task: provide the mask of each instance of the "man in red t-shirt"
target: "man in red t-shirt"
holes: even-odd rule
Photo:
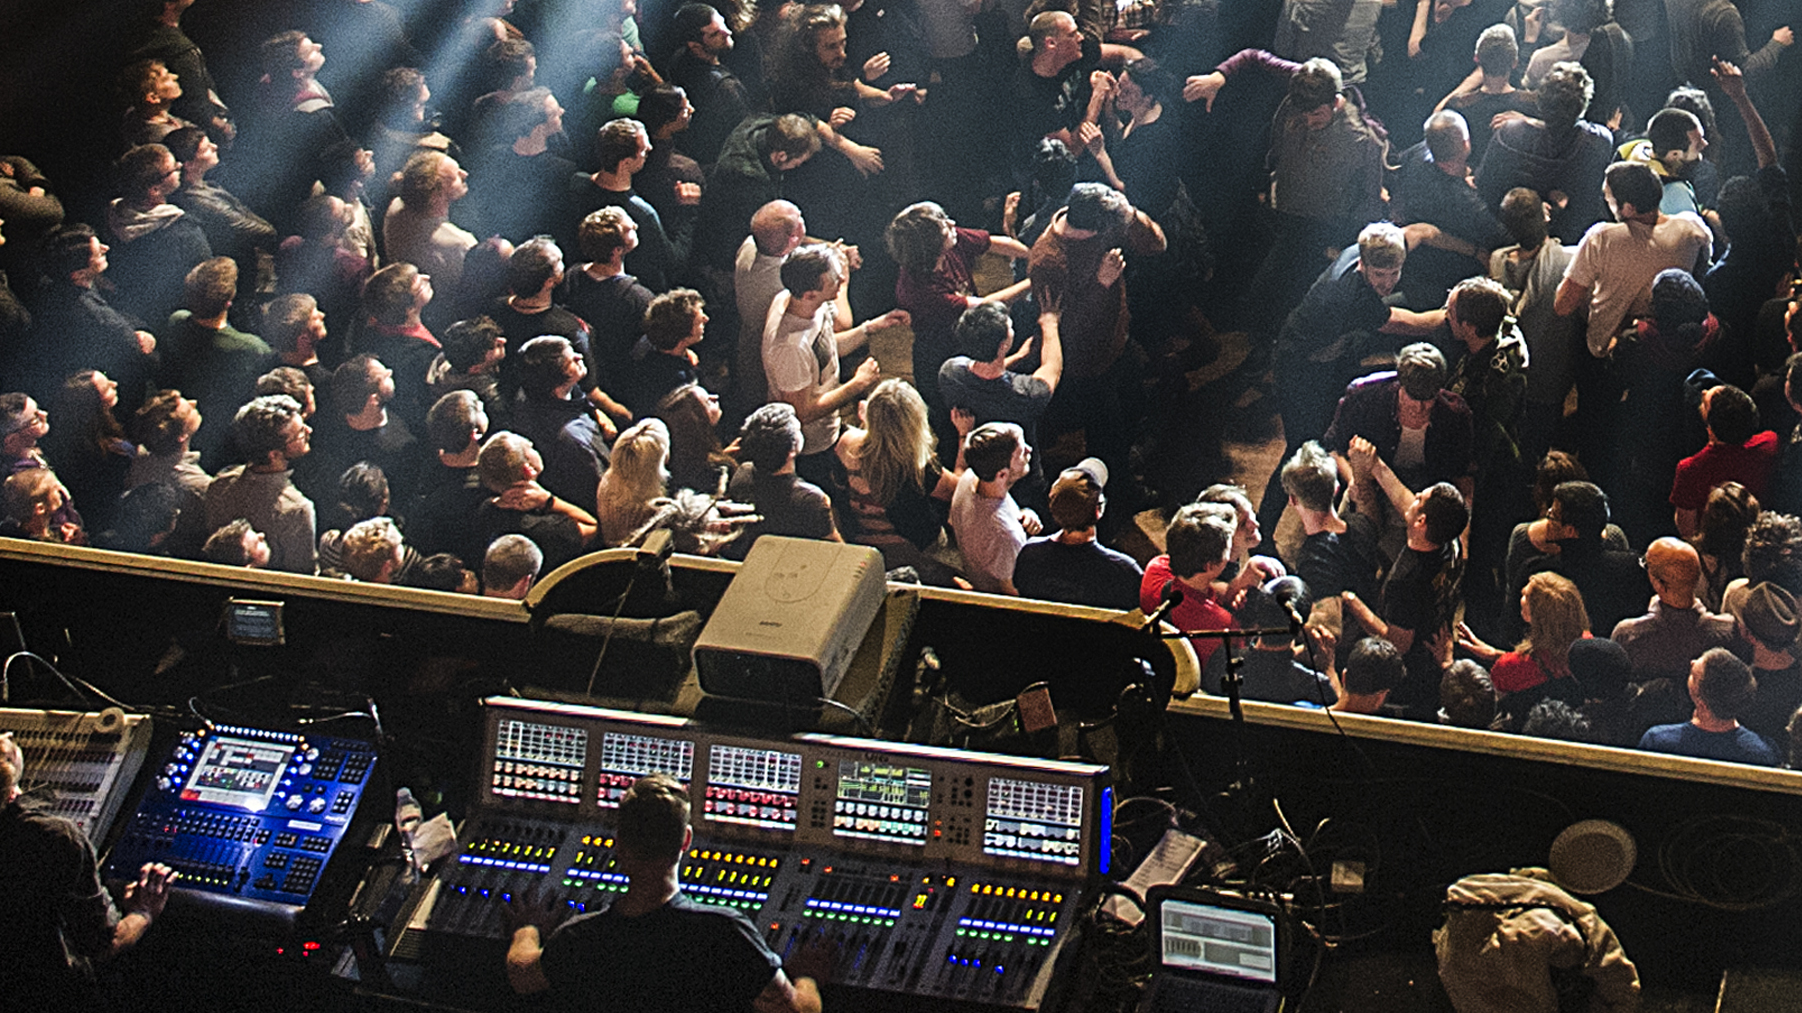
[[[1189,504],[1178,511],[1166,531],[1167,553],[1154,558],[1146,568],[1140,591],[1140,607],[1148,616],[1160,606],[1167,593],[1181,592],[1181,602],[1168,614],[1168,621],[1182,631],[1227,629],[1235,626],[1231,612],[1212,597],[1211,584],[1231,559],[1236,517],[1232,507],[1219,504]],[[1220,643],[1218,639],[1197,637],[1190,641],[1203,668]]]
[[[1728,481],[1738,482],[1761,501],[1766,498],[1778,453],[1778,439],[1773,431],[1760,431],[1757,409],[1748,393],[1730,385],[1717,385],[1702,392],[1701,412],[1710,437],[1704,449],[1678,463],[1669,499],[1680,536],[1691,540],[1699,531],[1699,516],[1712,488]]]

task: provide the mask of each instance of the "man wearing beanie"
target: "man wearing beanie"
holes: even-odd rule
[[[1788,720],[1802,702],[1802,661],[1797,661],[1796,646],[1799,627],[1794,596],[1775,583],[1763,582],[1754,587],[1740,611],[1738,623],[1740,634],[1752,649],[1752,669],[1758,685],[1754,698],[1740,717],[1742,724],[1774,743],[1786,741]]]
[[[1700,572],[1699,553],[1690,543],[1673,537],[1657,538],[1647,549],[1644,558],[1645,572],[1656,595],[1646,614],[1620,621],[1613,629],[1611,639],[1623,647],[1632,665],[1632,681],[1643,682],[1658,678],[1686,679],[1689,663],[1711,647],[1736,647],[1733,618],[1709,612],[1694,595]]]
[[[1095,527],[1105,511],[1106,501],[1103,491],[1109,476],[1105,465],[1097,458],[1087,458],[1059,475],[1049,493],[1049,514],[1058,532],[1029,540],[1021,550],[1015,563],[1014,583],[1022,596],[1124,611],[1138,606],[1143,572],[1134,559],[1099,543]]]
[[[1582,702],[1578,709],[1590,725],[1592,743],[1631,748],[1637,743],[1645,727],[1635,722],[1631,706],[1637,691],[1631,682],[1636,677],[1627,653],[1618,642],[1603,638],[1585,638],[1572,643],[1568,656],[1571,675],[1577,682]]]

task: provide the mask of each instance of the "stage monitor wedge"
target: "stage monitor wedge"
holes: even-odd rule
[[[694,652],[701,688],[713,695],[786,704],[808,703],[833,694],[882,605],[886,588],[881,554],[873,548],[819,540],[764,536],[754,545],[702,631]]]

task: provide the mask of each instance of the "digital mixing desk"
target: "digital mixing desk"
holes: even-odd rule
[[[110,882],[133,879],[144,862],[161,862],[181,873],[170,898],[173,905],[213,909],[226,917],[214,919],[215,924],[290,928],[319,891],[327,869],[347,839],[374,772],[376,749],[366,741],[261,729],[218,725],[178,734],[114,847],[103,873]]]
[[[625,789],[639,776],[663,771],[686,783],[694,803],[694,840],[680,867],[682,889],[694,899],[737,908],[749,916],[780,955],[819,935],[840,945],[835,982],[869,989],[1036,1009],[1084,894],[1107,868],[1113,800],[1107,768],[821,735],[762,739],[707,730],[681,719],[509,698],[488,699],[478,801],[462,829],[462,852],[418,886],[389,939],[391,959],[431,963],[436,952],[469,952],[468,941],[504,939],[502,907],[513,895],[548,893],[577,912],[593,910],[627,885],[613,860],[611,815]]]

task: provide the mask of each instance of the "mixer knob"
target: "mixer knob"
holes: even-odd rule
[[[172,777],[176,776],[179,772],[179,767],[174,763],[169,763],[165,765],[164,772],[167,776]]]
[[[168,791],[172,789],[173,783],[167,776],[160,776],[155,780],[159,790]]]
[[[286,807],[290,810],[298,810],[304,802],[303,796],[296,794],[288,797],[285,802]]]
[[[307,803],[308,811],[313,814],[318,814],[323,813],[326,808],[327,804],[326,800],[322,797],[316,797]]]
[[[311,774],[313,767],[311,763],[302,763],[297,765],[294,769],[295,774],[303,777]]]
[[[309,747],[304,754],[307,761],[316,761],[320,755],[320,750],[316,747]]]

